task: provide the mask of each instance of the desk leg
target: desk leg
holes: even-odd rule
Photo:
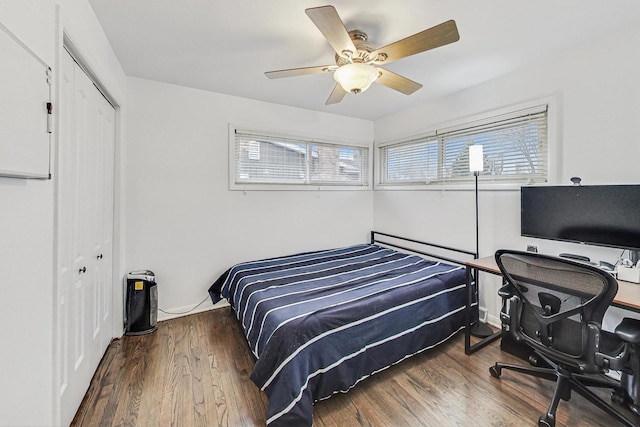
[[[466,266],[466,287],[467,291],[466,296],[465,319],[465,354],[471,354],[471,320],[472,298],[472,269],[470,266]]]
[[[467,293],[465,313],[465,354],[469,355],[491,343],[501,336],[502,332],[501,329],[494,333],[484,338],[472,345],[471,341],[472,307],[474,294],[472,284],[476,278],[475,284],[478,284],[477,279],[479,271],[469,266],[466,266],[466,279]],[[479,298],[477,298],[479,291],[476,285],[476,297],[479,305]],[[479,319],[473,319],[478,323]]]

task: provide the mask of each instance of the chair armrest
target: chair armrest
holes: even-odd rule
[[[509,284],[507,284],[503,286],[498,290],[498,295],[503,299],[509,299],[513,296],[515,295],[514,289],[513,285]]]
[[[640,319],[624,318],[615,329],[615,333],[618,338],[624,341],[632,344],[636,344],[640,343]]]

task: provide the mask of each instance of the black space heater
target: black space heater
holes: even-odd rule
[[[125,335],[140,335],[150,333],[157,329],[157,322],[158,300],[157,286],[154,273],[148,270],[131,271],[127,276],[125,308]]]

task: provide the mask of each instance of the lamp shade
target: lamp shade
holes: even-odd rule
[[[379,74],[375,66],[369,64],[359,63],[350,63],[343,65],[334,72],[334,79],[346,92],[359,93],[365,91],[378,78]]]
[[[475,144],[468,147],[469,151],[469,170],[472,172],[482,172],[484,164],[483,151],[483,146],[479,144]]]

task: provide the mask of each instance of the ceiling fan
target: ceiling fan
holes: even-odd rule
[[[347,31],[343,22],[333,6],[327,6],[308,8],[305,12],[321,32],[335,51],[335,64],[271,71],[264,73],[268,78],[272,79],[327,72],[332,72],[336,85],[326,102],[327,105],[340,102],[348,92],[356,94],[365,91],[374,82],[378,83],[405,94],[410,95],[423,86],[418,83],[380,67],[393,61],[458,41],[459,36],[455,21],[450,20],[380,48],[376,49],[368,40],[367,34],[359,30]]]

